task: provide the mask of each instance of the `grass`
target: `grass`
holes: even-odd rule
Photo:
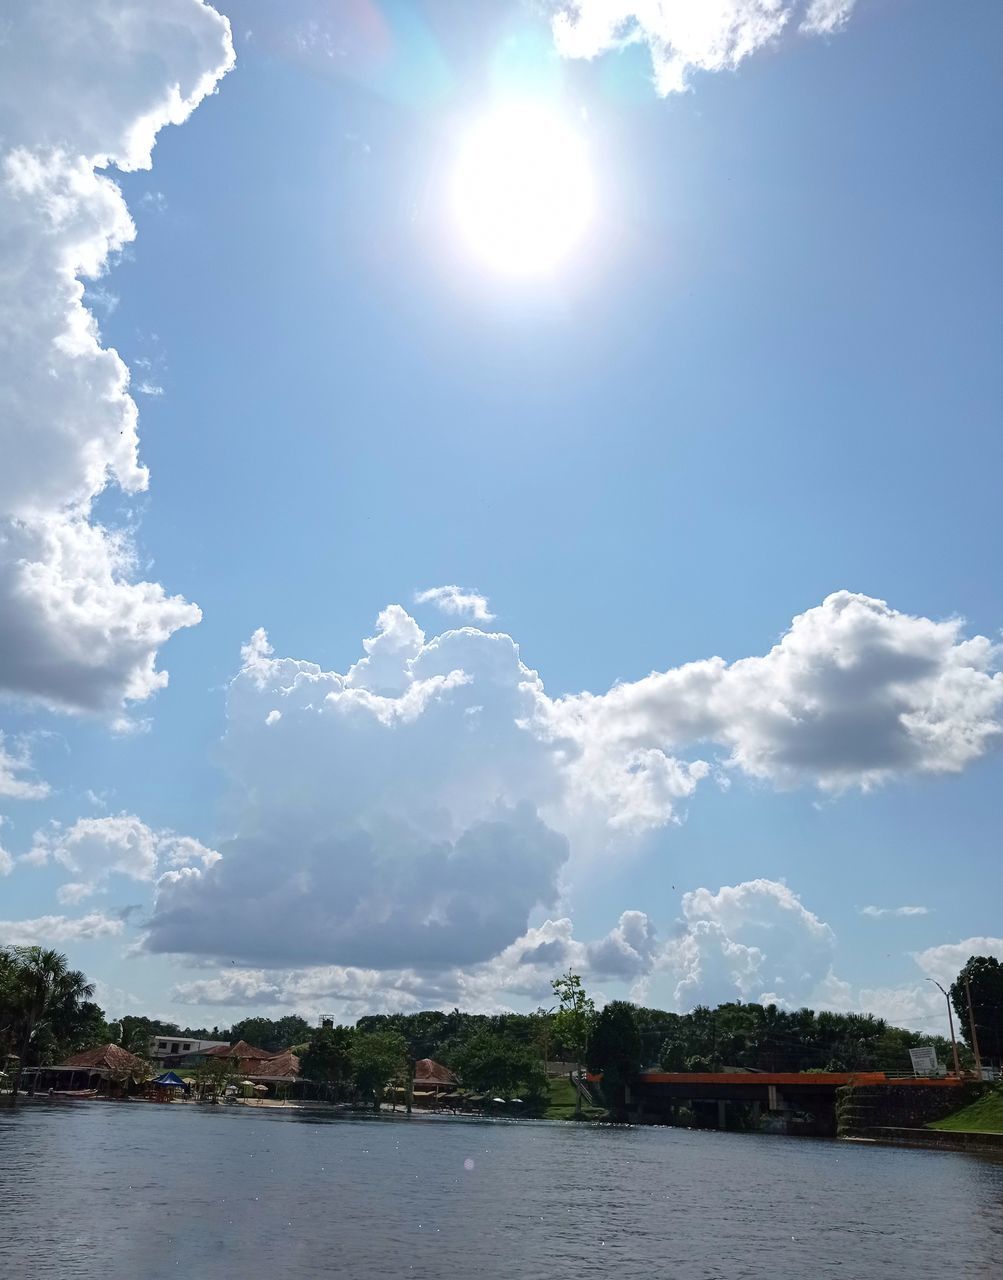
[[[950,1116],[932,1123],[928,1127],[939,1130],[958,1132],[976,1132],[1003,1133],[1003,1089],[997,1088],[980,1099]]]
[[[576,1102],[576,1092],[570,1081],[565,1077],[554,1077],[549,1080],[549,1102],[543,1114],[546,1119],[572,1120],[575,1118]],[[584,1104],[582,1113],[585,1120],[599,1120],[605,1118],[607,1113],[603,1108],[591,1106]]]

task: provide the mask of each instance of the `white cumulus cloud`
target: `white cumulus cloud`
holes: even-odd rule
[[[865,790],[906,774],[959,772],[1000,741],[1003,677],[997,669],[1000,648],[984,637],[964,638],[961,620],[935,621],[898,612],[882,601],[842,590],[794,619],[788,631],[768,654],[727,663],[717,656],[616,686],[604,695],[579,694],[540,707],[541,723],[556,736],[572,739],[601,763],[630,756],[639,762],[699,742],[716,743],[727,749],[729,766],[782,787],[809,781],[830,792],[855,787]]]
[[[101,890],[111,875],[121,875],[138,882],[152,882],[162,869],[193,866],[210,867],[220,855],[191,837],[179,836],[171,831],[155,831],[133,815],[121,814],[113,816],[78,819],[70,828],[54,824],[36,833],[32,849],[25,859],[36,865],[45,865],[51,861],[65,869],[73,878],[60,887],[57,894],[61,902],[78,902]]]
[[[805,907],[796,893],[781,882],[759,879],[721,888],[716,892],[704,887],[683,894],[681,923],[660,954],[656,966],[672,982],[675,1007],[685,1010],[698,1003],[715,1004],[730,999],[778,1001],[797,1004],[831,968],[836,938],[830,926]]]
[[[491,622],[495,616],[489,609],[487,597],[475,591],[464,589],[455,585],[444,585],[431,588],[415,593],[414,600],[416,604],[431,603],[447,615],[467,617],[476,622]]]
[[[122,920],[97,912],[93,912],[80,917],[70,917],[59,915],[49,915],[25,920],[0,920],[0,945],[33,945],[52,946],[75,942],[96,940],[120,935],[124,927]]]
[[[199,609],[138,576],[129,534],[92,521],[93,502],[110,482],[129,495],[147,488],[148,475],[138,456],[137,409],[129,391],[129,371],[115,351],[103,346],[96,321],[84,302],[84,281],[97,279],[136,232],[119,187],[103,170],[149,168],[156,134],[166,124],[183,122],[233,62],[228,22],[201,0],[89,0],[37,0],[11,7],[4,23],[4,73],[0,80],[0,246],[0,341],[5,369],[0,395],[0,692],[67,709],[116,710],[126,701],[146,698],[167,680],[155,667],[157,650],[176,629],[198,622]]]
[[[989,640],[964,638],[960,621],[936,622],[899,613],[881,601],[840,591],[798,618],[769,654],[728,663],[717,657],[617,685],[607,692],[551,699],[509,636],[465,627],[429,639],[399,604],[384,609],[360,659],[343,675],[304,661],[275,657],[262,630],[244,647],[242,668],[230,686],[224,758],[234,783],[235,832],[212,867],[183,866],[161,876],[148,944],[151,949],[228,957],[252,967],[329,964],[358,968],[444,970],[488,963],[526,934],[534,912],[553,909],[571,857],[630,847],[637,833],[670,823],[712,767],[697,753],[710,746],[732,770],[784,787],[804,782],[828,790],[871,787],[908,774],[958,771],[997,742],[1003,687]],[[674,940],[680,1000],[713,971],[747,994],[774,990],[797,975],[776,969],[753,921],[758,903],[776,939],[782,923],[827,955],[830,931],[801,909],[790,891],[753,881],[737,890],[695,893],[684,902],[685,936]],[[642,919],[628,915],[589,961],[605,972],[641,976],[655,948]],[[738,930],[729,921],[736,910],[745,924]]]
[[[637,42],[647,45],[650,52],[656,88],[660,95],[686,90],[692,71],[718,71],[736,68],[743,60],[780,36],[791,25],[807,35],[831,34],[841,28],[849,18],[856,0],[741,0],[559,0],[552,24],[557,50],[565,56],[590,59]]]
[[[913,954],[913,958],[926,976],[936,979],[946,987],[957,979],[959,973],[971,956],[991,956],[1003,962],[1003,937],[982,935],[969,937],[954,943],[939,944]]]
[[[0,730],[0,797],[12,799],[41,799],[49,794],[50,788],[47,783],[33,776],[30,753],[23,742],[13,743],[13,749],[8,748],[5,734]]]

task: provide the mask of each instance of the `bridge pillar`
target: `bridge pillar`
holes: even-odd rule
[[[726,1128],[726,1102],[720,1099],[717,1103],[717,1127],[722,1130]]]
[[[770,1083],[767,1087],[768,1094],[767,1109],[771,1111],[784,1111],[789,1110],[788,1105],[776,1085]]]

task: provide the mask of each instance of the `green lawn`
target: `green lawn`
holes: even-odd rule
[[[576,1092],[570,1081],[565,1077],[556,1077],[549,1080],[549,1103],[543,1114],[547,1119],[573,1120],[575,1116]],[[606,1117],[606,1111],[602,1108],[585,1105],[583,1109],[583,1115],[586,1120],[598,1120]]]
[[[1003,1133],[1003,1089],[998,1088],[966,1107],[946,1118],[932,1123],[928,1127],[933,1129],[960,1132],[980,1132]]]

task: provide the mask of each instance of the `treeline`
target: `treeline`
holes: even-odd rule
[[[620,1083],[644,1067],[673,1071],[715,1071],[734,1067],[771,1071],[910,1071],[909,1048],[933,1045],[942,1063],[953,1062],[948,1040],[899,1028],[871,1015],[783,1009],[773,1004],[731,1002],[678,1014],[613,1000],[597,1012],[578,975],[568,972],[553,981],[556,1008],[528,1014],[481,1015],[452,1010],[361,1017],[354,1027],[317,1028],[299,1014],[280,1018],[250,1017],[226,1027],[183,1027],[134,1014],[112,1022],[92,999],[94,987],[57,952],[39,947],[0,947],[0,1058],[14,1053],[24,1066],[54,1064],[80,1050],[111,1041],[145,1057],[151,1037],[244,1041],[268,1051],[293,1049],[300,1055],[302,1076],[358,1096],[378,1098],[382,1081],[408,1079],[417,1060],[430,1057],[452,1070],[469,1090],[537,1101],[545,1097],[547,1066],[555,1062],[588,1068],[607,1077],[607,1095],[616,1093]],[[959,1045],[963,1068],[971,1065],[971,1026],[976,1028],[984,1063],[999,1064],[1003,1051],[1003,966],[993,957],[971,957],[951,988],[951,997],[966,1042]]]

